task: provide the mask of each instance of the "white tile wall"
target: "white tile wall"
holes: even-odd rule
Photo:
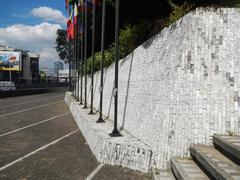
[[[190,144],[201,144],[212,145],[212,134],[230,134],[240,135],[240,10],[231,8],[221,9],[215,10],[198,8],[197,10],[188,14],[171,26],[155,36],[145,43],[124,59],[119,62],[119,111],[118,115],[119,123],[119,128],[122,127],[148,145],[153,150],[152,163],[152,167],[162,169],[166,168],[170,157],[175,156],[189,156],[188,148]],[[114,64],[105,69],[104,78],[103,114],[113,120],[113,103],[112,92],[114,80]],[[95,73],[94,98],[94,105],[97,110],[99,107],[99,95],[100,73]],[[90,91],[88,86],[88,105],[90,103]],[[88,85],[90,84],[90,78],[88,78]]]

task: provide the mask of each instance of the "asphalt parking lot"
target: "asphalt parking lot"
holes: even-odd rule
[[[85,140],[73,119],[64,101],[64,92],[56,92],[54,93],[49,93],[0,99],[0,179],[3,180],[57,180],[92,180],[145,180],[152,179],[147,175],[143,174],[123,168],[110,166],[98,163],[89,148]]]

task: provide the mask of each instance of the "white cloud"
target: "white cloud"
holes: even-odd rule
[[[40,65],[51,66],[53,66],[53,62],[59,59],[55,49],[53,47],[55,46],[56,34],[57,29],[61,29],[61,26],[58,24],[52,24],[45,22],[42,23],[37,25],[32,26],[17,24],[19,25],[14,25],[4,28],[0,28],[0,44],[3,45],[10,46],[15,48],[26,49],[40,54]]]
[[[59,23],[63,25],[66,24],[66,18],[61,11],[48,7],[44,6],[39,6],[41,7],[35,8],[29,13],[32,15],[36,17],[42,18],[46,21],[50,21]]]
[[[50,66],[50,69],[53,65],[53,61],[54,62],[59,60],[59,57],[56,51],[56,49],[52,48],[44,48],[39,52],[41,59],[41,66],[45,66],[49,68]]]

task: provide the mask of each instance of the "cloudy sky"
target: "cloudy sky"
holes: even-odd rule
[[[57,29],[66,29],[66,24],[65,0],[5,0],[1,0],[0,23],[0,45],[9,46],[22,49],[26,49],[40,54],[40,66],[44,66],[53,67],[53,62],[59,59],[55,49],[53,47],[55,46],[56,32]]]

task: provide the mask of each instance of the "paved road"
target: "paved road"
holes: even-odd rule
[[[63,100],[64,96],[64,92],[59,92],[55,93],[50,93],[10,98],[0,99],[0,179],[3,180],[56,180],[82,180],[86,179],[103,180],[149,180],[149,176],[142,174],[123,168],[99,164],[91,152],[85,140],[74,121],[68,109]]]

